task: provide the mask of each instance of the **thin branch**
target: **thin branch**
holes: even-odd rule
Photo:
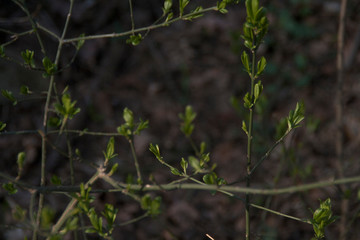
[[[78,202],[79,201],[75,198],[72,198],[70,202],[68,204],[66,208],[56,223],[52,226],[51,233],[54,234],[58,232],[69,216],[71,216],[72,211]],[[99,168],[96,173],[92,176],[84,186],[86,188],[87,188],[91,185],[103,174],[101,170]]]
[[[162,23],[140,28],[119,33],[113,33],[94,35],[65,39],[64,38],[63,43],[67,43],[76,42],[82,40],[90,40],[104,38],[111,38],[127,36],[133,34],[155,29],[162,27],[166,27],[175,22],[192,16],[195,15],[211,11],[216,11],[217,7],[213,6],[215,7],[211,7],[207,8],[195,13],[191,13],[181,16],[183,17],[178,17]]]
[[[255,170],[261,165],[263,161],[267,159],[275,148],[287,137],[293,129],[290,129],[292,130],[286,132],[282,137],[275,142],[263,156],[254,166],[250,173],[251,176]]]
[[[129,184],[116,181],[105,174],[100,176],[114,187],[109,189],[93,189],[90,191],[94,193],[107,192],[125,192],[130,190],[139,191],[167,191],[181,189],[211,191],[217,191],[221,190],[233,193],[244,193],[260,195],[273,195],[288,194],[306,191],[314,189],[346,184],[355,183],[360,183],[360,176],[323,181],[320,181],[312,183],[280,188],[267,189],[251,188],[223,185],[221,186],[195,183],[159,184],[153,185],[147,184],[143,186],[136,184]],[[54,193],[75,192],[79,192],[81,188],[73,186],[34,186],[24,182],[15,180],[15,178],[11,177],[4,173],[0,172],[0,177],[12,182],[16,185],[25,189],[32,190],[42,193]]]
[[[34,33],[34,31],[36,30],[32,29],[19,33],[14,32],[4,29],[0,29],[0,32],[2,32],[12,35],[10,36],[11,40],[5,43],[1,44],[4,47],[11,44],[12,43],[18,40],[19,37],[30,34]]]
[[[344,40],[345,24],[346,12],[347,0],[341,0],[341,5],[339,19],[338,37],[337,42],[337,72],[336,95],[335,101],[336,119],[336,135],[337,133],[336,143],[337,165],[339,177],[342,178],[344,177],[344,119],[343,115],[344,101],[343,97],[344,67]],[[341,208],[340,231],[340,235],[339,240],[345,240],[347,237],[347,219],[349,204],[349,200],[344,197],[341,201]],[[345,186],[342,186],[342,190],[344,191]]]
[[[137,157],[135,150],[135,149],[133,141],[133,137],[132,135],[130,140],[129,138],[130,149],[131,148],[132,155],[134,162],[137,174],[138,179],[138,183],[142,183],[142,177],[140,169],[140,167]]]
[[[88,131],[87,129],[81,130],[68,130],[64,129],[63,132],[66,133],[79,134],[79,136],[85,135],[102,136],[122,136],[122,135],[116,132],[110,133],[112,132],[96,132]],[[19,131],[14,131],[4,132],[0,132],[0,136],[3,135],[16,135],[35,134],[43,134],[41,130],[23,130]],[[47,132],[48,136],[50,134],[59,134],[60,131],[58,130],[52,130]]]
[[[149,214],[147,211],[146,213],[138,217],[122,223],[115,225],[116,226],[125,226],[139,221],[149,216]]]
[[[33,19],[29,11],[25,5],[25,2],[22,3],[17,0],[12,0],[15,4],[19,6],[25,13],[27,15],[28,19],[30,22],[33,29],[36,34],[41,50],[44,55],[46,55],[46,51],[44,45],[40,36],[37,30],[37,28],[36,24]]]
[[[129,0],[130,15],[131,21],[131,30],[134,31],[135,27],[134,18],[133,13],[132,0]]]
[[[53,37],[59,41],[61,40],[61,38],[53,32],[40,24],[41,23],[37,23],[37,27],[41,30],[48,34],[49,35]]]
[[[298,218],[290,215],[284,214],[280,212],[269,209],[255,204],[251,204],[249,205],[255,208],[263,210],[274,214],[288,218],[294,220],[310,224],[312,224],[309,220],[303,219]]]

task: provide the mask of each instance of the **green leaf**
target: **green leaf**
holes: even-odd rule
[[[337,217],[332,215],[331,205],[331,201],[330,198],[329,198],[324,201],[320,201],[320,207],[313,212],[313,219],[310,220],[313,226],[313,227],[315,234],[316,239],[320,239],[325,237],[325,233],[324,232],[326,227],[337,219]]]
[[[252,2],[255,0],[246,0],[245,3],[246,7],[247,15],[251,20],[254,19],[253,11],[252,6]]]
[[[148,194],[144,195],[141,199],[141,203],[140,201],[141,207],[142,209],[146,210],[150,207],[151,203],[151,196]]]
[[[130,36],[129,39],[126,40],[126,43],[131,44],[134,46],[138,45],[139,44],[140,44],[143,39],[142,35],[140,33],[136,35],[135,34]]]
[[[76,49],[79,50],[80,50],[80,49],[83,45],[85,42],[85,40],[83,39],[81,40],[79,40],[76,45]],[[82,35],[81,33],[79,37],[81,37],[81,38],[85,36],[85,35],[83,32]]]
[[[118,209],[114,208],[114,206],[106,203],[104,211],[103,210],[102,214],[105,218],[107,221],[108,225],[111,229],[115,221],[117,212],[118,212]]]
[[[196,113],[193,111],[192,107],[188,105],[185,109],[185,113],[184,114],[180,113],[179,116],[181,120],[182,120],[180,130],[184,133],[186,137],[190,137],[195,127],[193,123],[192,123],[196,117]]]
[[[27,95],[32,93],[29,89],[29,87],[25,85],[22,85],[20,89],[20,94]]]
[[[165,15],[171,11],[172,4],[172,0],[165,0],[164,3],[162,10],[163,10],[163,15]]]
[[[259,8],[259,1],[257,0],[251,0],[251,2],[252,8],[251,6],[252,12],[252,16],[253,14],[254,18]]]
[[[186,174],[186,173],[188,166],[188,162],[183,158],[182,157],[180,164],[182,168],[184,173]]]
[[[3,58],[6,56],[5,51],[5,49],[3,45],[0,45],[0,57]]]
[[[160,210],[161,204],[161,202],[162,200],[160,196],[157,196],[151,203],[151,208],[149,212],[150,214],[150,216],[155,217],[161,213],[161,208]]]
[[[242,129],[246,134],[248,137],[248,132],[247,127],[245,121],[242,121]]]
[[[34,59],[34,51],[33,51],[26,49],[26,50],[21,52],[21,55],[25,63],[25,64],[31,68],[35,68]]]
[[[118,163],[115,163],[112,167],[109,173],[108,172],[108,176],[112,176],[116,171],[118,167]]]
[[[23,168],[26,155],[25,152],[19,152],[17,156],[17,160],[18,172],[18,176],[20,176]]]
[[[288,128],[287,118],[282,118],[276,126],[276,133],[275,138],[278,139],[279,139],[284,136],[285,133],[287,132]]]
[[[255,84],[254,89],[254,104],[255,104],[263,90],[263,86],[261,82],[262,81],[259,81]]]
[[[133,113],[130,109],[126,108],[125,108],[123,112],[123,118],[127,124],[131,127],[134,125],[134,120]]]
[[[58,178],[58,176],[54,174],[53,176],[52,174],[51,180],[50,180],[52,184],[57,185],[57,186],[61,185],[61,180],[59,176]]]
[[[150,145],[149,149],[162,164],[164,162],[163,159],[160,154],[159,146],[156,144],[157,145],[153,145],[151,142]]]
[[[177,169],[172,167],[171,169],[170,169],[172,174],[179,176],[181,176],[182,175],[180,171]]]
[[[48,77],[52,75],[56,72],[57,68],[55,64],[47,57],[45,56],[42,61],[44,69],[45,69],[45,74],[42,76],[47,77]]]
[[[89,206],[92,201],[93,203],[94,198],[91,196],[90,195],[91,187],[89,187],[85,188],[85,186],[82,182],[80,185],[80,193],[81,194],[73,196],[78,200],[78,205],[79,209],[86,213],[90,212],[89,211]]]
[[[244,66],[247,73],[251,74],[249,60],[248,54],[247,54],[244,50],[241,56],[241,60],[243,65]]]
[[[244,107],[248,109],[249,109],[253,107],[253,102],[249,93],[246,93],[243,99],[244,101]]]
[[[12,102],[14,106],[17,104],[17,101],[13,95],[11,91],[4,89],[2,89],[1,92],[3,96]]]
[[[13,218],[17,221],[19,222],[23,222],[24,221],[26,217],[26,213],[27,211],[19,206],[20,205],[16,205],[14,211],[12,213]]]
[[[58,127],[60,126],[62,121],[57,117],[50,117],[48,120],[48,125],[52,127]]]
[[[207,154],[201,154],[200,159],[200,166],[203,167],[204,167],[206,163],[208,163],[210,160],[210,153],[205,153]]]
[[[167,16],[165,20],[165,23],[169,21],[173,18],[173,12],[170,12]]]
[[[111,137],[108,142],[106,152],[103,152],[105,158],[105,162],[106,164],[104,165],[107,165],[107,162],[113,158],[117,156],[117,154],[114,154],[114,137]]]
[[[13,183],[9,182],[7,183],[2,184],[2,186],[8,193],[9,194],[11,195],[17,193],[18,190],[17,189],[14,185]]]
[[[304,114],[305,110],[304,111],[304,106],[303,102],[299,102],[301,103],[297,103],[296,106],[295,110],[291,110],[289,113],[289,116],[287,117],[288,129],[289,130],[299,127],[299,126],[301,122],[304,118]]]
[[[153,200],[149,194],[147,194],[142,197],[140,202],[141,206],[142,209],[147,211],[150,215],[150,216],[154,217],[160,214],[161,212],[160,208],[161,204],[161,198],[160,196],[156,197]]]
[[[182,17],[184,12],[185,7],[188,5],[189,1],[190,0],[179,0],[179,7],[180,17]]]
[[[206,149],[206,144],[203,140],[200,145],[200,148],[199,152],[200,154],[204,154],[204,153]]]
[[[227,181],[225,179],[221,178],[217,178],[217,185],[219,185],[219,186],[227,184]]]
[[[205,175],[204,174],[203,179],[204,183],[211,185],[216,184],[217,184],[217,175],[213,172],[210,173]]]
[[[59,233],[62,235],[64,235],[69,232],[78,229],[78,226],[79,218],[75,216],[75,217],[70,218],[66,221],[65,226]],[[59,236],[60,237],[59,240],[63,239],[63,238]]]
[[[203,10],[202,6],[198,6],[195,10],[191,11],[191,16],[184,18],[186,20],[192,20],[196,18],[198,18],[204,15],[202,14],[204,13],[198,13]]]
[[[95,208],[91,208],[89,211],[88,216],[91,223],[94,229],[98,234],[102,234],[103,233],[102,228],[102,218],[97,215],[94,209]]]
[[[266,62],[267,63],[265,58],[264,57],[260,57],[262,58],[258,61],[257,68],[257,74],[258,76],[262,74],[266,66]]]
[[[55,216],[55,210],[49,207],[50,206],[46,206],[42,208],[41,215],[41,224],[42,228],[49,229],[52,224],[53,221]]]
[[[196,172],[194,173],[201,172],[202,169],[200,165],[200,162],[197,158],[193,156],[189,156],[188,159],[188,161],[190,165],[195,171]]]
[[[225,14],[228,12],[226,8],[227,4],[227,2],[223,0],[224,1],[219,2],[218,0],[217,5],[217,9],[220,13]]]
[[[61,102],[62,103],[56,103],[55,105],[55,109],[59,115],[60,115],[64,118],[67,118],[72,119],[76,114],[80,112],[80,108],[76,108],[75,106],[77,101],[71,101],[71,97],[69,93],[65,93],[62,95]]]
[[[4,130],[6,126],[6,123],[4,123],[0,121],[0,132]]]
[[[134,132],[134,134],[139,135],[141,132],[149,127],[149,122],[148,120],[144,121],[141,118],[140,121],[138,124],[137,128]]]
[[[131,136],[140,134],[143,130],[148,128],[149,124],[148,120],[144,121],[141,118],[138,123],[135,123],[134,120],[133,112],[130,109],[126,108],[125,108],[123,112],[123,117],[125,121],[126,122],[117,128],[118,133],[123,136],[127,138],[129,141],[131,138]]]

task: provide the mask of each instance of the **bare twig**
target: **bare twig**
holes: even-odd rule
[[[338,174],[340,178],[344,177],[343,163],[344,159],[344,133],[343,128],[344,124],[343,111],[344,106],[343,93],[344,71],[344,38],[345,24],[346,12],[347,0],[341,0],[341,6],[339,18],[339,22],[337,46],[337,77],[335,106],[336,110],[336,131],[337,135],[336,142],[337,166],[338,170]],[[346,240],[346,229],[349,200],[342,197],[341,204],[340,234],[340,240]],[[344,186],[341,186],[342,192],[344,192],[345,188]]]

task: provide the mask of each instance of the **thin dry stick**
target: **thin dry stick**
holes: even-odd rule
[[[337,134],[336,143],[337,165],[339,177],[342,178],[344,177],[343,165],[344,157],[344,139],[343,128],[344,124],[343,113],[343,105],[344,107],[343,98],[344,64],[344,33],[346,12],[347,0],[341,0],[341,6],[339,20],[338,36],[337,57],[337,77],[335,106],[336,110],[336,122],[337,128],[336,130]],[[349,203],[348,199],[342,199],[341,204],[341,209],[340,232],[340,240],[346,240],[346,230],[348,207]],[[342,191],[345,191],[345,186],[341,186]]]
[[[158,184],[152,185],[148,184],[144,185],[134,184],[129,184],[116,181],[107,175],[106,174],[102,174],[96,178],[100,178],[115,188],[107,189],[92,189],[90,193],[117,192],[123,192],[129,196],[129,190],[138,191],[167,191],[179,189],[210,191],[225,191],[231,193],[235,193],[263,195],[269,195],[290,194],[298,192],[308,191],[314,189],[322,188],[339,185],[354,183],[360,183],[360,176],[331,180],[314,182],[314,183],[305,184],[281,188],[266,189],[250,188],[224,185],[220,186],[195,183],[184,183]],[[76,186],[34,186],[21,181],[17,181],[12,177],[4,173],[0,172],[0,177],[10,181],[17,186],[30,191],[36,191],[40,193],[64,193],[79,192],[80,188]],[[90,183],[95,182],[92,179]]]
[[[204,13],[211,11],[217,11],[217,7],[215,6],[213,7],[205,8],[195,13],[190,13],[186,14],[181,17],[174,18],[166,22],[161,23],[139,28],[119,33],[113,33],[94,35],[64,39],[63,41],[64,45],[66,43],[77,42],[83,40],[90,40],[104,38],[112,38],[121,37],[137,33],[144,32],[162,27],[166,27],[175,22],[181,20],[188,18],[192,16]]]
[[[45,175],[46,153],[46,142],[48,126],[47,123],[49,108],[54,82],[54,76],[53,74],[50,78],[49,88],[48,89],[46,101],[44,111],[43,122],[43,126],[44,132],[42,135],[42,144],[41,165],[41,186],[45,186]],[[71,0],[70,3],[69,10],[65,23],[63,31],[57,50],[55,61],[55,65],[58,65],[60,57],[61,50],[63,45],[62,41],[65,37],[71,14],[73,5],[73,0]],[[36,222],[37,226],[40,226],[40,218],[43,206],[44,199],[44,195],[41,193],[39,197],[39,201],[37,217]],[[37,228],[33,233],[33,239],[37,239]]]

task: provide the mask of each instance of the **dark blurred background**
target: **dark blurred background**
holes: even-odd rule
[[[193,154],[192,148],[180,131],[178,114],[188,105],[192,105],[197,113],[194,141],[199,145],[201,141],[205,141],[213,163],[217,164],[216,174],[229,182],[244,185],[246,149],[246,137],[241,128],[241,121],[247,118],[247,113],[242,107],[242,98],[249,89],[250,82],[241,65],[240,54],[244,49],[240,35],[245,18],[244,2],[228,7],[228,14],[213,12],[192,21],[184,21],[151,31],[137,47],[125,43],[127,38],[111,38],[86,41],[72,65],[61,72],[56,78],[56,85],[60,93],[66,86],[82,111],[69,123],[69,128],[74,129],[104,132],[116,132],[116,127],[123,123],[122,112],[126,106],[133,111],[136,118],[148,119],[151,127],[135,138],[135,146],[145,180],[152,174],[158,184],[177,179],[148,152],[149,143],[159,144],[164,160],[178,167],[181,158]],[[265,56],[268,63],[262,79],[264,92],[256,108],[254,141],[255,161],[259,159],[276,140],[278,122],[301,100],[305,102],[306,116],[304,123],[279,146],[253,177],[252,186],[262,188],[280,187],[331,179],[337,176],[335,146],[335,97],[337,35],[340,1],[304,0],[285,1],[260,1],[267,8],[270,25],[265,41],[258,51],[258,56]],[[205,233],[216,239],[243,239],[245,230],[244,206],[242,202],[222,195],[196,191],[155,192],[163,198],[163,214],[156,219],[147,219],[115,230],[114,239],[207,239]],[[15,106],[5,98],[0,98],[0,120],[7,124],[6,131],[32,130],[41,129],[45,99],[49,81],[41,76],[42,72],[26,70],[15,62],[22,62],[20,52],[26,49],[34,50],[36,63],[40,66],[43,56],[34,33],[20,38],[4,48],[11,61],[0,59],[0,88],[11,90],[20,102]],[[360,1],[348,0],[345,36],[345,63],[346,69],[344,83],[345,119],[345,176],[353,176],[359,172],[360,114],[359,110],[360,74],[360,56],[358,47],[360,39]],[[128,1],[106,0],[84,0],[75,2],[66,38],[76,37],[83,33],[90,35],[128,31],[131,25]],[[40,170],[41,138],[36,134],[0,136],[0,168],[8,174],[16,175],[16,154],[21,151],[26,151],[26,163],[22,180],[39,185]],[[317,209],[320,199],[332,198],[335,215],[340,215],[341,195],[338,188],[331,187],[306,192],[269,197],[253,196],[254,203],[300,218],[312,218],[310,209]],[[252,239],[311,239],[312,226],[252,209]],[[89,164],[101,161],[109,137],[71,135],[71,144],[81,152],[81,158],[76,163],[76,183],[85,182],[94,171]],[[26,1],[29,11],[36,21],[59,36],[62,32],[70,1],[54,0],[50,1]],[[30,195],[23,190],[12,197],[0,189],[0,202],[3,213],[1,219],[3,239],[16,239],[15,235],[24,233],[5,226],[15,222],[11,219],[11,209],[16,203],[27,209]],[[2,0],[0,4],[0,28],[19,33],[32,28],[22,10],[10,0]],[[100,211],[105,201],[114,204],[119,209],[118,222],[124,222],[142,214],[139,204],[119,193],[97,194],[95,204]],[[135,0],[133,4],[135,27],[148,26],[161,16],[163,1]],[[127,140],[116,137],[116,148],[119,171],[114,178],[123,181],[128,174],[136,174]],[[48,180],[54,174],[60,176],[64,184],[70,184],[67,159],[49,147],[46,168]],[[359,239],[357,184],[350,186],[349,239]],[[46,204],[52,208],[58,217],[68,200],[63,196],[52,194],[46,196]],[[54,59],[58,43],[54,38],[39,31],[50,59]],[[70,44],[64,46],[59,67],[67,66],[74,54],[76,49]],[[339,239],[338,221],[327,230],[328,239]],[[200,5],[204,7],[216,5],[215,1],[191,1],[187,9]],[[62,137],[52,136],[51,141],[66,152],[66,142]],[[19,94],[20,85],[27,85],[34,94],[27,96]],[[0,30],[0,43],[4,44],[12,39],[10,34]],[[99,182],[98,187],[110,187]]]

